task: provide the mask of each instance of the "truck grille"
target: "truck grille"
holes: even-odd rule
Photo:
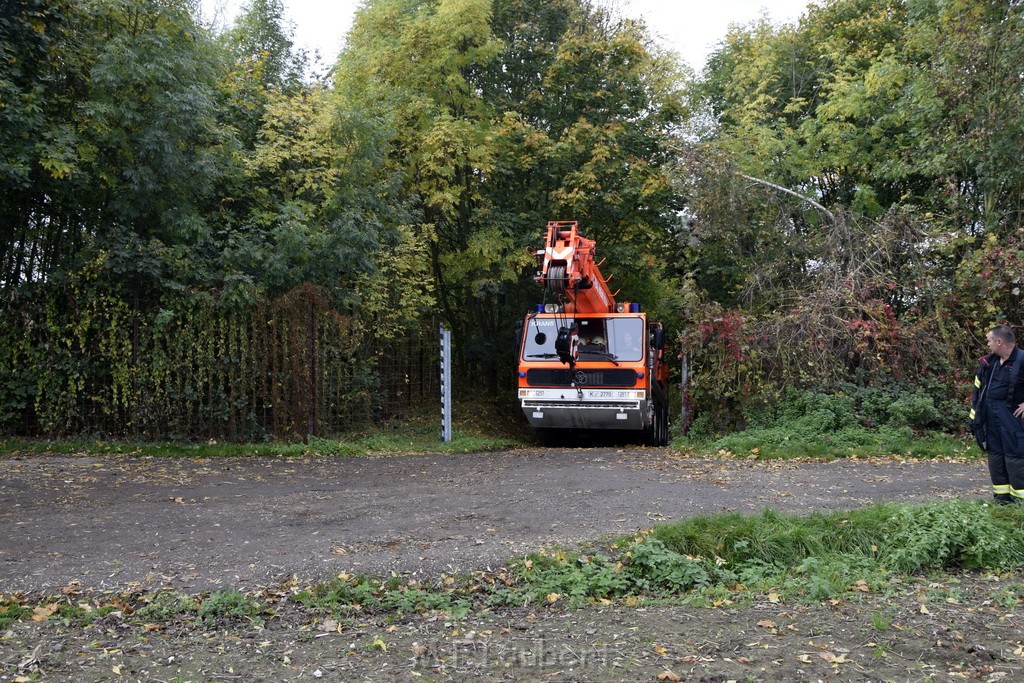
[[[532,386],[570,386],[574,383],[578,386],[601,386],[630,387],[635,386],[637,379],[635,371],[631,369],[611,369],[579,370],[573,371],[561,369],[557,370],[535,368],[527,371],[526,379],[528,384]]]

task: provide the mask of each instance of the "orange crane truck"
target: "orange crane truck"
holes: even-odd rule
[[[669,437],[668,368],[664,358],[665,336],[663,325],[648,320],[639,303],[617,302],[596,262],[596,242],[579,235],[576,221],[549,221],[543,248],[536,250],[539,270],[534,278],[557,302],[539,304],[524,318],[518,344],[518,395],[525,417],[544,442],[575,431],[621,430],[634,432],[646,445],[666,445]]]

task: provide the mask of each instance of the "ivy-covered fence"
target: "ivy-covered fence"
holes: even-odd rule
[[[82,282],[44,301],[26,301],[0,312],[0,432],[32,436],[102,435],[107,437],[253,440],[267,438],[293,439],[313,435],[339,435],[415,412],[436,409],[439,394],[436,331],[425,326],[393,340],[378,339],[370,326],[331,307],[318,289],[306,284],[273,301],[239,310],[226,310],[208,296],[182,295],[150,307]]]

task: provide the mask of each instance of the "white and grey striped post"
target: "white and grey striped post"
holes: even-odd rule
[[[445,329],[442,323],[440,330],[441,350],[440,348],[441,376],[442,427],[441,432],[442,442],[446,443],[452,441],[452,428],[451,424],[452,412],[451,396],[452,392],[451,381],[451,332]]]

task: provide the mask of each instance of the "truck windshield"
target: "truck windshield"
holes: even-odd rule
[[[643,320],[638,317],[626,317],[624,318],[615,318],[607,320],[609,347],[609,352],[617,356],[620,361],[638,361],[644,358],[644,329]]]
[[[643,359],[643,320],[639,317],[606,318],[602,317],[556,318],[536,317],[528,321],[523,350],[524,360],[558,360],[554,344],[560,327],[571,327],[575,325],[579,339],[578,360],[583,361],[615,360],[622,361],[637,361]]]

